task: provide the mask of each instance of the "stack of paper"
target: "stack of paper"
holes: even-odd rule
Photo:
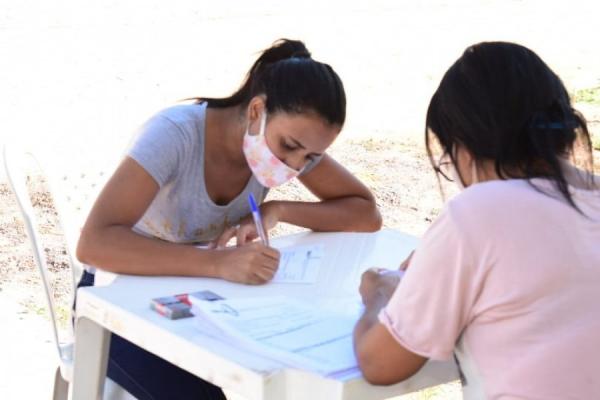
[[[330,375],[353,368],[357,365],[352,344],[352,334],[356,319],[348,316],[321,309],[310,304],[281,296],[273,297],[244,298],[210,301],[203,300],[190,296],[192,311],[198,321],[198,325],[203,332],[238,347],[262,356],[276,360],[290,367],[309,370],[324,375]]]

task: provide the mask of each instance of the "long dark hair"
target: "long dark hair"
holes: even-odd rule
[[[279,111],[291,113],[298,113],[315,112],[330,124],[342,126],[345,122],[346,110],[346,100],[344,88],[341,80],[334,70],[327,64],[313,60],[310,53],[303,42],[295,40],[280,39],[269,48],[263,51],[251,67],[239,89],[229,97],[221,98],[196,98],[200,102],[206,102],[209,108],[222,108],[247,105],[252,98],[258,95],[265,95],[267,112],[272,113]]]
[[[426,119],[426,147],[433,165],[432,142],[435,137],[456,168],[457,164],[453,150],[457,145],[464,146],[473,156],[476,162],[491,160],[495,162],[495,170],[500,179],[519,178],[531,179],[541,177],[550,179],[570,205],[578,209],[571,196],[560,159],[574,154],[575,147],[584,151],[587,171],[593,172],[593,159],[591,142],[584,117],[572,108],[568,94],[561,80],[533,51],[514,43],[496,42],[483,42],[467,48],[463,54],[447,71],[430,102]]]

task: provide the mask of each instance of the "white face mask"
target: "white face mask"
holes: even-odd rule
[[[270,149],[266,141],[265,134],[266,119],[267,115],[265,110],[261,115],[259,135],[251,135],[248,127],[245,133],[243,143],[243,151],[249,166],[257,180],[265,187],[272,188],[283,184],[298,176],[301,172],[290,167],[274,155]]]

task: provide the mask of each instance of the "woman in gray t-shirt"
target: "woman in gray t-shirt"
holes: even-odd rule
[[[346,99],[342,82],[330,66],[313,60],[302,41],[281,40],[262,53],[250,70],[241,88],[228,98],[200,98],[196,104],[172,107],[157,114],[142,127],[127,155],[98,198],[82,231],[76,255],[82,263],[118,273],[148,275],[173,275],[214,277],[247,284],[260,284],[269,281],[277,270],[279,251],[253,240],[259,235],[249,214],[248,197],[251,193],[260,205],[265,231],[271,229],[280,221],[319,231],[375,231],[381,227],[381,218],[371,193],[361,182],[325,153],[342,128],[345,118]],[[108,376],[142,399],[150,392],[154,398],[179,398],[172,390],[179,390],[185,398],[204,391],[209,384],[196,378],[187,377],[192,385],[170,384],[159,377],[175,368],[161,359],[150,360],[143,350],[113,335]],[[263,202],[268,189],[295,177],[321,200],[317,202],[277,201]],[[237,247],[224,247],[233,236],[237,239]],[[200,249],[190,243],[207,243],[208,248]],[[87,271],[82,284],[93,282]]]

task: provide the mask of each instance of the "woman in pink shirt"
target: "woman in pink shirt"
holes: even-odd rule
[[[366,310],[355,330],[355,351],[365,378],[374,384],[392,384],[414,375],[428,359],[440,360],[455,357],[459,365],[465,398],[518,399],[600,399],[600,177],[593,176],[593,154],[585,120],[571,105],[567,91],[558,76],[531,50],[512,43],[492,42],[470,46],[444,76],[428,107],[425,142],[435,171],[444,178],[455,181],[464,191],[448,202],[443,212],[423,237],[400,284],[400,278],[377,269],[366,272],[360,288]]]

